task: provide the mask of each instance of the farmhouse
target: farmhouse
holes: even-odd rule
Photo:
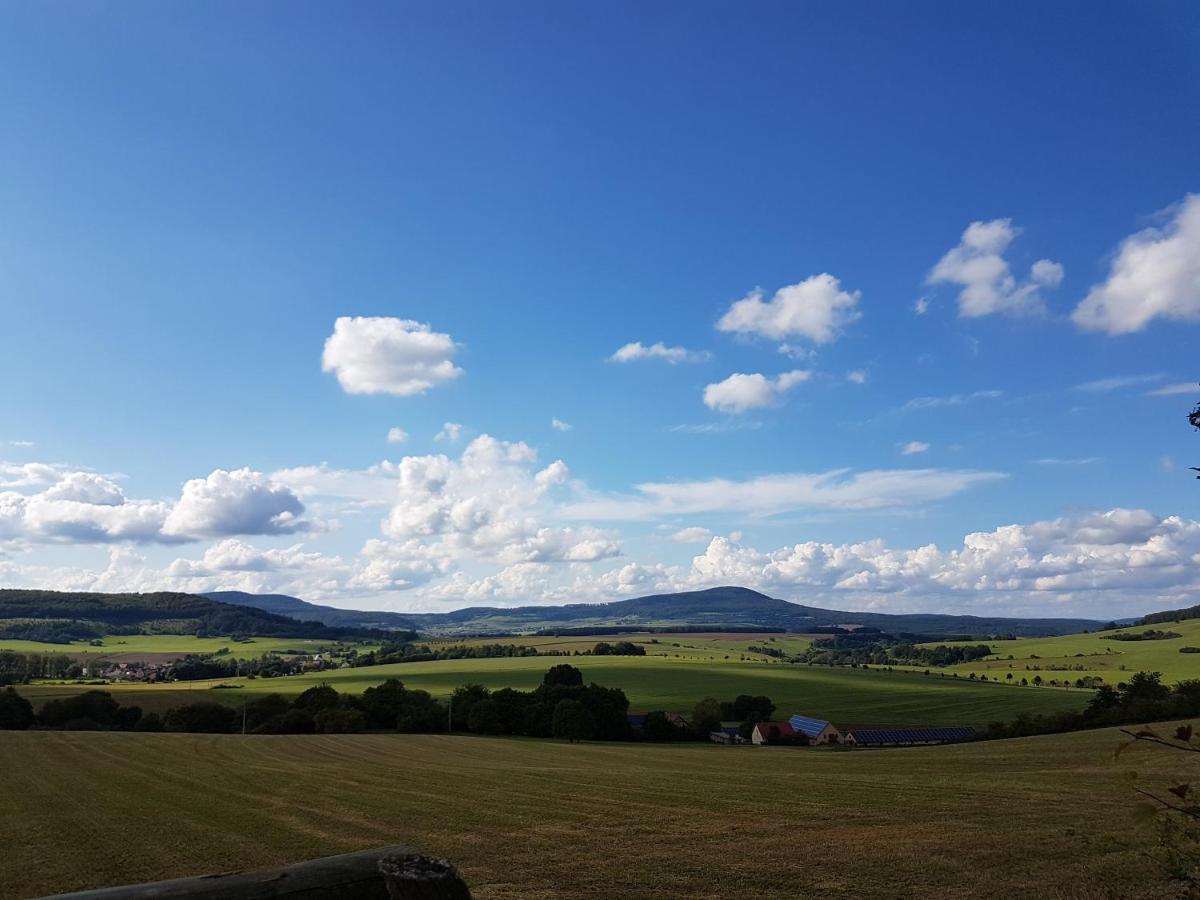
[[[710,740],[715,743],[732,745],[733,744],[740,744],[745,742],[740,734],[738,726],[722,724],[719,729],[710,733]]]
[[[810,744],[835,744],[840,742],[841,733],[836,726],[826,720],[797,715],[793,715],[789,720],[789,724],[796,734],[801,734],[805,736]]]
[[[864,727],[852,727],[847,729],[845,735],[845,744],[858,747],[890,747],[941,744],[974,740],[976,733],[973,727],[967,726],[945,726],[943,727],[878,728]]]
[[[755,745],[760,745],[784,742],[790,742],[796,733],[792,726],[786,722],[763,722],[755,725],[751,734],[751,742]]]

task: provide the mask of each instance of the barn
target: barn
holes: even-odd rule
[[[805,736],[810,744],[835,744],[840,742],[841,732],[830,721],[798,715],[793,715],[789,720],[789,724],[796,734]]]
[[[756,724],[751,733],[751,742],[759,746],[774,743],[790,743],[795,734],[794,730],[788,722],[762,722]]]
[[[953,743],[973,740],[977,735],[973,727],[967,726],[944,726],[940,727],[915,727],[899,728],[871,727],[846,729],[845,744],[860,747],[886,747],[928,745]]]

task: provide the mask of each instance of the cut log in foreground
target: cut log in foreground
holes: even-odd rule
[[[264,900],[268,898],[350,900],[470,900],[469,888],[448,861],[413,854],[405,847],[392,846],[312,860],[279,868],[250,872],[234,872],[55,895],[56,900]]]
[[[470,900],[470,892],[465,882],[454,867],[447,860],[409,854],[382,858],[378,864],[392,900]]]

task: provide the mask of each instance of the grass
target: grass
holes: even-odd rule
[[[322,652],[337,645],[328,641],[292,638],[254,637],[244,641],[234,641],[227,637],[197,637],[193,635],[110,635],[102,638],[102,647],[95,647],[82,641],[64,644],[17,640],[0,640],[0,650],[10,650],[22,653],[64,653],[76,657],[116,658],[126,661],[141,659],[159,659],[166,655],[210,654],[227,647],[232,658],[257,658],[266,653],[299,652],[305,654]],[[371,646],[363,646],[361,651],[370,650]]]
[[[1084,675],[1095,675],[1114,685],[1139,671],[1162,672],[1166,683],[1192,678],[1200,678],[1200,654],[1185,654],[1178,651],[1183,646],[1200,647],[1200,619],[1149,626],[1136,626],[1108,632],[988,642],[996,654],[983,660],[946,668],[963,676],[973,672],[1003,679],[1011,671],[1016,680],[1040,674],[1044,680],[1069,678],[1073,680]],[[1149,628],[1178,633],[1182,637],[1155,641],[1117,641],[1104,639],[1105,635],[1120,633],[1141,633]]]
[[[456,862],[481,900],[565,897],[780,896],[801,892],[836,897],[1168,897],[1177,895],[1146,854],[1154,833],[1136,821],[1137,799],[1124,772],[1134,766],[1155,787],[1180,770],[1178,755],[1137,747],[1115,762],[1118,733],[1110,730],[946,747],[854,752],[699,745],[606,745],[447,736],[221,736],[0,731],[0,893],[16,897],[283,863],[400,842]]]
[[[428,641],[431,647],[438,648],[453,646],[477,646],[497,643],[536,647],[542,652],[557,651],[569,653],[589,651],[599,642],[615,643],[619,641],[626,641],[645,647],[648,656],[659,656],[688,659],[721,660],[746,656],[765,661],[772,657],[749,650],[751,646],[776,648],[792,656],[802,652],[812,644],[812,638],[806,635],[763,633],[735,633],[707,632],[695,633],[545,636],[489,637],[458,639],[446,638]]]
[[[335,670],[274,679],[226,679],[216,682],[153,684],[115,684],[108,687],[121,702],[160,712],[184,700],[209,699],[234,704],[268,693],[295,694],[324,682],[343,692],[357,693],[388,678],[398,678],[410,687],[424,689],[439,697],[446,697],[457,687],[474,682],[493,688],[510,687],[528,690],[536,686],[549,666],[566,661],[582,669],[586,680],[625,690],[634,711],[657,709],[687,712],[706,695],[727,700],[743,693],[770,696],[782,717],[801,712],[844,723],[907,724],[982,724],[1015,718],[1020,712],[1049,712],[1081,709],[1091,692],[1013,686],[907,672],[799,666],[769,661],[750,662],[664,657],[540,657],[447,660]],[[77,685],[32,685],[19,688],[35,704],[88,689]],[[212,689],[216,684],[240,685],[240,690]]]

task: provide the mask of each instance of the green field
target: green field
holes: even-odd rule
[[[1146,854],[1154,833],[1136,819],[1137,798],[1124,771],[1137,767],[1145,784],[1160,786],[1179,771],[1178,755],[1137,747],[1114,761],[1119,734],[1110,730],[956,746],[867,752],[690,745],[581,744],[462,736],[223,736],[0,731],[0,894],[13,897],[283,863],[399,842],[455,861],[479,898],[731,896],[927,897],[1177,897]]]
[[[799,666],[776,662],[743,662],[649,656],[645,657],[571,657],[568,662],[581,668],[587,680],[625,690],[634,712],[655,709],[687,712],[706,695],[727,700],[743,693],[769,695],[782,717],[802,712],[844,723],[905,724],[983,724],[1014,719],[1020,712],[1038,713],[1080,709],[1091,692],[1014,686],[908,672]],[[335,670],[273,679],[226,679],[221,681],[156,684],[115,684],[108,687],[121,702],[160,712],[184,700],[211,699],[236,705],[249,698],[273,692],[293,695],[324,682],[343,692],[357,693],[388,678],[398,678],[410,687],[424,689],[439,697],[446,697],[457,687],[474,682],[493,688],[531,689],[539,684],[545,671],[563,657],[528,657],[448,660]],[[20,691],[35,703],[89,689],[78,685],[34,685],[20,687]],[[212,689],[218,684],[241,687]]]
[[[615,643],[623,640],[644,647],[648,656],[711,660],[738,659],[743,656],[760,660],[769,660],[773,657],[750,651],[751,646],[766,647],[780,650],[789,655],[800,654],[812,644],[812,637],[807,635],[763,633],[740,633],[707,632],[701,633],[627,634],[612,635],[483,637],[462,639],[444,638],[426,642],[435,649],[453,646],[478,646],[498,643],[534,647],[543,653],[555,651],[569,653],[591,651],[598,642]]]
[[[1003,679],[1011,671],[1015,679],[1040,675],[1046,680],[1095,675],[1114,685],[1139,671],[1162,672],[1167,683],[1200,677],[1200,654],[1185,654],[1178,651],[1183,646],[1200,647],[1200,618],[1183,622],[1131,627],[1108,632],[987,642],[975,641],[966,644],[990,643],[995,655],[982,660],[949,667],[944,670],[965,675],[973,672]],[[1103,636],[1118,633],[1141,633],[1148,628],[1181,634],[1179,638],[1137,642],[1106,640]]]
[[[257,658],[266,653],[295,653],[310,654],[323,652],[337,645],[327,641],[293,638],[256,637],[241,641],[234,641],[227,637],[196,637],[192,635],[110,635],[101,639],[103,645],[98,647],[79,641],[68,644],[15,640],[0,640],[0,650],[9,650],[21,653],[62,653],[77,657],[115,658],[126,661],[137,659],[153,660],[162,658],[166,655],[211,654],[226,647],[233,658]],[[360,646],[362,652],[379,645]]]

